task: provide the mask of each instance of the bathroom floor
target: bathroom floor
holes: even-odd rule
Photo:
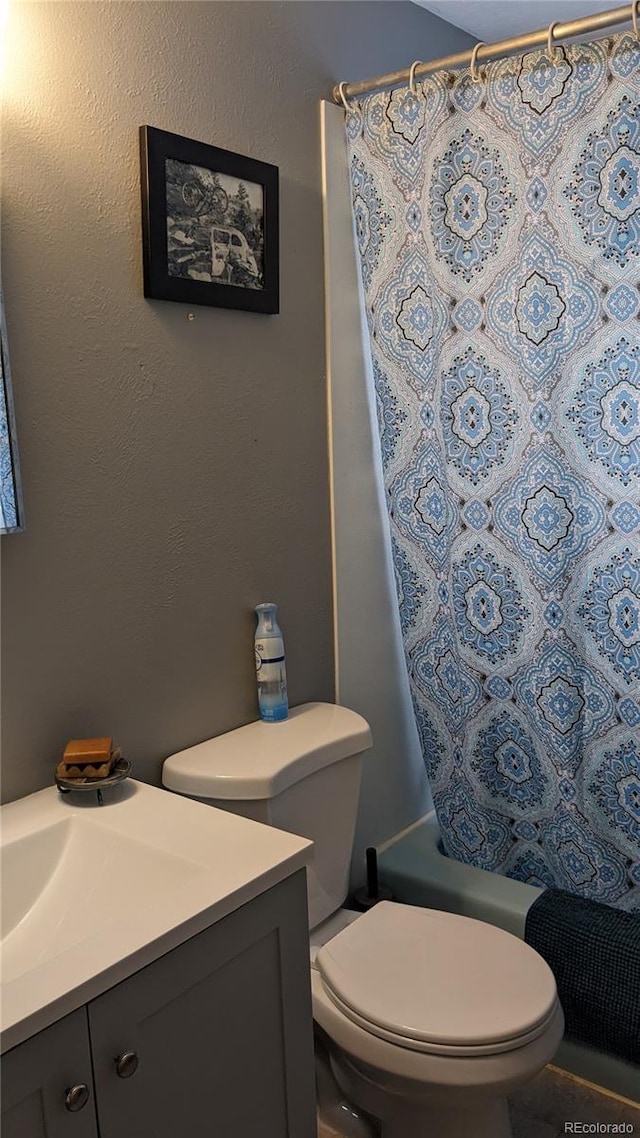
[[[567,1133],[578,1132],[564,1127],[568,1123],[592,1124],[596,1123],[629,1124],[634,1128],[627,1133],[640,1135],[640,1107],[571,1076],[550,1065],[537,1077],[510,1100],[513,1138],[559,1138]],[[318,1138],[343,1138],[336,1131],[319,1121],[318,1128]]]
[[[640,1106],[601,1090],[552,1066],[548,1067],[510,1100],[513,1138],[557,1138],[573,1131],[564,1125],[571,1123],[595,1124],[631,1124],[634,1129],[627,1132],[640,1135]]]

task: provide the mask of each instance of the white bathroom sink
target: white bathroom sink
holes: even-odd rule
[[[2,900],[0,934],[2,1050],[8,1049],[246,902],[310,861],[311,842],[132,780],[110,792],[103,807],[74,794],[63,797],[53,787],[0,808]]]
[[[71,816],[4,846],[2,853],[2,976],[5,983],[33,969],[41,962],[58,955],[126,918],[133,919],[139,909],[162,905],[164,900],[174,889],[184,887],[207,872],[202,866],[101,826],[94,814]]]

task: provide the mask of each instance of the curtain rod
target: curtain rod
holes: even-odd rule
[[[555,23],[552,27],[530,32],[491,44],[483,44],[477,47],[475,58],[476,63],[490,58],[547,44],[552,37],[554,42],[588,33],[633,20],[637,27],[637,12],[640,8],[640,0],[634,0],[631,4],[563,23]],[[336,84],[331,94],[335,103],[341,104],[346,100],[365,94],[407,84],[411,73],[411,67],[372,79],[349,83]],[[473,49],[415,65],[413,79],[417,80],[434,71],[453,69],[468,66],[472,61]]]

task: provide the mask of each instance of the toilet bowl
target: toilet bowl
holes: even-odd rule
[[[169,789],[314,840],[314,862],[307,870],[313,1015],[329,1050],[331,1071],[349,1109],[332,1112],[343,1120],[345,1138],[360,1138],[369,1131],[368,1115],[383,1138],[511,1138],[506,1097],[550,1061],[562,1037],[563,1017],[552,972],[536,952],[513,935],[472,918],[385,901],[361,915],[342,908],[347,891],[363,754],[373,743],[367,723],[355,712],[333,705],[317,703],[291,709],[288,720],[273,725],[257,721],[169,757],[163,767],[163,784]],[[329,1085],[323,1067],[322,1087]]]
[[[336,1081],[347,1100],[381,1122],[383,1138],[510,1138],[507,1096],[538,1073],[552,1057],[562,1037],[564,1020],[552,974],[543,960],[523,942],[503,931],[470,918],[383,901],[312,952],[312,991],[314,1018],[331,1042],[331,1064]]]

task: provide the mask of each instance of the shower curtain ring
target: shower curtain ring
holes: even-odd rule
[[[640,44],[640,33],[638,25],[638,15],[640,7],[640,0],[632,0],[631,10],[633,27],[635,38]]]
[[[415,69],[423,62],[420,60],[416,60],[411,66],[409,74],[409,81],[408,83],[409,89],[412,95],[417,98],[418,94],[415,84]]]
[[[351,109],[347,101],[344,91],[344,89],[347,85],[346,81],[341,81],[338,87],[338,92],[346,112],[349,113]]]
[[[477,68],[477,54],[480,48],[485,45],[484,41],[478,41],[474,46],[471,56],[470,66],[471,78],[474,83],[478,83],[481,82],[481,78],[478,73]]]
[[[553,45],[554,30],[557,25],[557,22],[552,22],[549,26],[548,30],[547,45],[547,54],[552,62],[556,61],[557,53]]]

